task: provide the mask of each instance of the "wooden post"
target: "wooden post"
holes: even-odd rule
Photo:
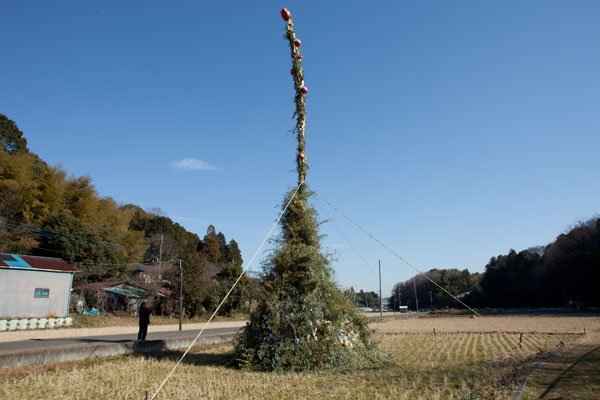
[[[380,316],[383,317],[383,306],[382,300],[381,281],[381,263],[379,259],[379,290],[380,308]]]
[[[414,285],[415,297],[416,308],[416,312],[420,311],[419,310],[418,303],[418,297],[416,284],[416,280],[418,275],[416,275],[414,281],[413,280]]]
[[[520,333],[520,337],[519,342],[520,348],[522,348],[522,341],[523,335],[524,334]]]
[[[436,336],[436,331],[434,327],[433,330],[434,336]]]
[[[182,295],[183,282],[182,259],[179,259],[180,279],[180,287],[179,304],[180,308],[179,315],[179,331],[183,330],[182,329],[183,309],[182,303],[183,301],[183,293]]]

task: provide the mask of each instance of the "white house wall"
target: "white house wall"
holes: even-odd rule
[[[0,318],[18,318],[63,317],[68,315],[69,304],[72,281],[72,272],[56,272],[33,269],[0,268]],[[34,297],[35,288],[49,289],[48,297]]]

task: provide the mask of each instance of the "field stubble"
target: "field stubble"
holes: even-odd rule
[[[386,369],[362,371],[351,374],[322,373],[316,374],[276,374],[239,370],[225,366],[232,359],[232,344],[193,349],[156,398],[162,399],[214,398],[219,399],[306,399],[311,398],[398,399],[509,398],[518,380],[540,355],[556,349],[581,335],[584,322],[588,329],[600,330],[600,318],[538,317],[517,316],[505,317],[487,317],[482,318],[453,317],[392,320],[373,324],[380,331],[377,335],[381,348],[398,360],[396,365]],[[9,399],[26,398],[44,398],[81,399],[96,398],[143,399],[146,390],[153,394],[182,353],[176,351],[152,355],[135,355],[67,364],[58,368],[19,375],[12,374],[1,377],[0,397]],[[524,333],[521,344],[520,332]]]

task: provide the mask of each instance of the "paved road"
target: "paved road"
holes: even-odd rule
[[[87,344],[120,343],[129,343],[136,342],[137,338],[137,333],[126,334],[106,335],[66,338],[46,339],[34,339],[0,343],[0,352],[7,351],[29,350],[51,348],[58,346],[63,346]],[[200,330],[196,329],[195,330],[171,331],[154,332],[150,331],[147,336],[148,341],[189,337],[194,338]],[[214,335],[242,331],[240,327],[232,328],[215,328],[207,329],[203,332],[202,336]],[[405,318],[418,316],[423,313],[399,314],[385,313],[383,318]],[[374,316],[372,312],[368,317],[371,320],[381,319],[378,313]]]
[[[32,339],[23,341],[5,342],[0,344],[0,352],[5,351],[25,350],[42,349],[50,347],[76,345],[84,344],[119,343],[129,343],[137,341],[137,333],[133,334],[123,334],[95,336],[66,338],[48,339]],[[199,332],[199,330],[185,330],[181,331],[148,332],[147,341],[169,339],[184,337],[195,337]],[[206,329],[201,336],[207,336],[211,335],[241,331],[242,328],[220,328]]]

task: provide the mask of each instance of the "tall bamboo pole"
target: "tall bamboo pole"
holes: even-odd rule
[[[300,51],[301,42],[296,36],[290,12],[284,8],[281,12],[282,17],[286,22],[286,32],[284,36],[289,42],[291,52],[292,64],[291,75],[292,73],[295,90],[295,99],[296,109],[294,115],[297,119],[295,130],[297,137],[297,157],[296,157],[298,176],[298,185],[304,184],[308,167],[306,162],[305,141],[306,113],[305,107],[307,88],[304,81],[304,72],[302,66],[302,60],[303,56]]]

